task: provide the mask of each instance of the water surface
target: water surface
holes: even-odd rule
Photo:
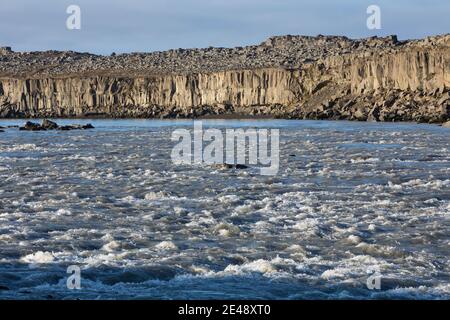
[[[41,299],[186,299],[232,298],[265,299],[397,298],[450,299],[450,130],[433,125],[318,121],[257,120],[204,120],[205,127],[280,128],[280,171],[275,177],[261,176],[258,168],[223,171],[204,165],[178,166],[171,163],[170,154],[174,143],[169,139],[175,128],[192,128],[192,121],[122,120],[58,120],[59,124],[91,122],[97,129],[81,131],[24,132],[11,128],[0,134],[0,298]],[[66,285],[68,265],[81,266],[81,290],[69,290]],[[369,290],[365,283],[374,270],[380,270],[381,290]],[[0,126],[24,124],[17,120],[0,120]]]

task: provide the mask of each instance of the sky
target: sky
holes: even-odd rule
[[[70,50],[103,54],[130,52],[143,52],[182,48],[207,47],[230,47],[257,44],[271,36],[288,34],[299,35],[343,35],[353,38],[397,34],[400,39],[420,38],[431,35],[450,33],[450,0],[313,0],[309,1],[297,0],[0,0],[0,46],[10,46],[16,51],[53,50]],[[79,5],[81,12],[81,30],[69,30],[66,26],[66,21],[69,15],[65,10],[71,5]],[[366,11],[369,5],[379,5],[381,12],[381,29],[370,30],[365,23],[369,15]]]

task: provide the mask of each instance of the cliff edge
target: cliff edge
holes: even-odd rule
[[[450,35],[441,35],[418,40],[399,41],[396,36],[381,38],[351,39],[339,36],[288,36],[271,37],[260,45],[232,48],[180,49],[161,52],[123,54],[104,56],[86,53],[50,51],[40,52],[15,52],[9,47],[0,47],[0,117],[80,117],[84,116],[162,118],[193,117],[228,114],[261,115],[282,118],[313,119],[342,119],[366,121],[398,121],[443,122],[450,119]]]

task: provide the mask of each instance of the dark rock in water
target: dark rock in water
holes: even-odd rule
[[[70,125],[60,126],[56,123],[52,121],[46,119],[44,120],[43,120],[42,124],[32,123],[34,122],[27,121],[24,126],[19,128],[20,130],[33,131],[57,130],[67,131],[70,130],[77,130],[92,129],[95,127],[90,124],[82,125],[78,124]]]
[[[65,131],[71,130],[73,129],[72,126],[60,126],[59,125],[58,130]]]
[[[19,128],[20,130],[31,131],[39,131],[46,130],[45,128],[41,127],[42,126],[37,123],[35,123],[28,121],[27,121],[24,126]]]
[[[2,132],[6,132],[4,130],[0,129],[0,133]]]
[[[74,125],[70,125],[62,126],[58,127],[58,130],[68,131],[69,130],[79,130],[94,129],[94,126],[90,124],[83,125],[75,124]]]
[[[19,126],[17,125],[11,125],[7,126],[7,128],[19,128]]]
[[[94,126],[92,124],[88,123],[88,124],[82,126],[83,129],[94,129]]]
[[[218,169],[247,169],[248,167],[248,166],[241,164],[231,164],[223,163],[221,164],[215,164],[214,167]]]
[[[0,291],[5,291],[10,290],[8,287],[1,285],[0,286]]]
[[[54,122],[46,119],[42,121],[41,127],[47,130],[53,130],[58,128],[58,125]]]
[[[215,163],[214,168],[221,169],[231,169],[232,167],[232,165],[228,164],[216,164]]]

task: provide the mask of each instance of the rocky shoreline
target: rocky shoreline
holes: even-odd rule
[[[283,36],[270,38],[259,45],[233,48],[180,49],[163,52],[126,54],[102,56],[85,53],[49,51],[43,52],[15,52],[9,47],[0,48],[0,118],[183,118],[240,117],[374,121],[408,121],[432,123],[443,123],[450,120],[450,35],[441,35],[418,40],[399,41],[396,36],[383,38],[351,39],[333,36]]]

